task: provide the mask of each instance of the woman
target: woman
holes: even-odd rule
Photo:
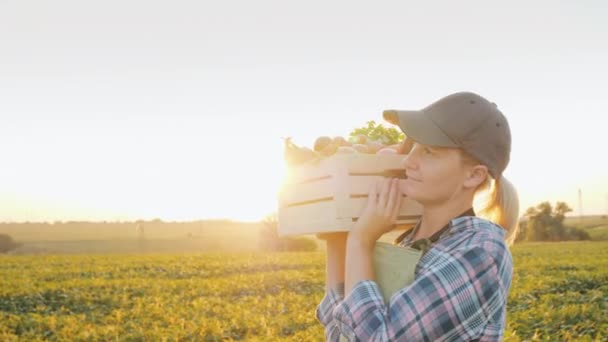
[[[319,235],[327,244],[326,295],[316,309],[317,319],[324,325],[326,340],[371,341],[500,341],[504,333],[507,299],[512,277],[512,258],[508,247],[516,235],[519,206],[516,190],[502,175],[510,159],[511,137],[508,122],[495,104],[474,93],[462,92],[447,96],[418,111],[389,110],[384,112],[384,119],[399,126],[406,136],[406,143],[412,146],[403,161],[407,180],[384,179],[380,191],[371,186],[367,207],[350,232]],[[374,279],[373,250],[376,240],[393,228],[403,194],[420,203],[423,209],[421,218],[415,227],[398,238],[396,244],[416,247],[420,241],[432,242],[416,266],[415,281],[394,294],[386,306]],[[473,209],[475,194],[489,193],[479,218]]]

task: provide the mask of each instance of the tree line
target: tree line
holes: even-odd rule
[[[590,236],[585,230],[578,228],[564,225],[564,221],[567,213],[573,210],[564,202],[557,201],[554,207],[549,201],[544,201],[533,207],[528,208],[520,222],[520,231],[518,235],[517,241],[556,241],[579,240],[591,240]]]

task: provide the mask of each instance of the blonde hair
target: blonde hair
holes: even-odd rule
[[[519,197],[516,189],[512,183],[502,176],[496,180],[489,174],[484,182],[478,186],[475,192],[475,199],[479,198],[481,194],[485,193],[486,197],[482,197],[482,209],[478,212],[479,216],[491,221],[505,229],[506,233],[505,239],[508,245],[512,246],[516,239],[519,231]],[[463,151],[462,154],[466,163],[474,165],[480,163],[473,157]]]

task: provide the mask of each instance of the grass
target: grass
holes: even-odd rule
[[[247,340],[258,341],[323,341],[323,330],[314,317],[314,310],[324,294],[324,252],[302,253],[221,252],[215,253],[153,253],[142,255],[85,255],[0,256],[0,341],[146,341],[150,340],[211,341]],[[608,242],[565,242],[561,243],[525,243],[512,247],[515,270],[507,307],[508,315],[504,341],[606,341],[608,333]]]
[[[570,216],[565,218],[564,223],[566,226],[570,226],[578,228],[588,229],[600,226],[608,225],[608,215],[590,215],[588,216],[583,216],[582,218],[579,216]]]
[[[608,224],[604,225],[596,226],[595,227],[589,228],[586,229],[590,236],[591,236],[592,240],[608,240]]]

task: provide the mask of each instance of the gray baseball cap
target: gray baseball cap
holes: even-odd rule
[[[420,143],[431,146],[461,148],[488,167],[490,173],[496,180],[500,177],[510,161],[511,141],[510,127],[506,118],[495,103],[491,102],[479,95],[471,92],[459,92],[444,97],[419,110],[383,110],[383,116],[386,121],[399,126],[406,136]]]

